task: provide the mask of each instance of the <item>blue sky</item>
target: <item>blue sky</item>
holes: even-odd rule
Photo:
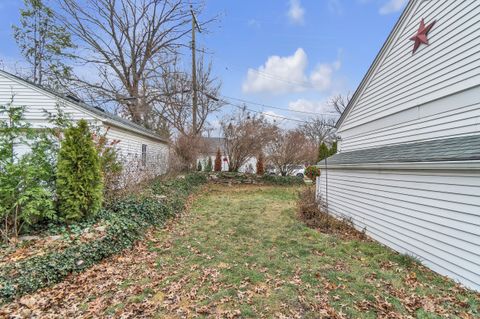
[[[394,25],[407,1],[402,0],[219,0],[206,0],[201,20],[218,15],[219,19],[210,25],[209,32],[198,35],[198,46],[205,49],[214,66],[215,74],[222,80],[222,95],[294,110],[323,113],[330,111],[324,104],[329,97],[337,93],[353,92],[367,70]],[[18,10],[22,5],[22,0],[0,0],[0,59],[7,68],[20,59],[11,31],[11,25],[18,23]],[[308,115],[250,104],[249,108],[294,119],[304,120]],[[227,106],[223,112],[212,118],[211,122],[215,127],[216,119],[233,111],[234,107]],[[287,126],[293,126],[296,122],[282,121]]]

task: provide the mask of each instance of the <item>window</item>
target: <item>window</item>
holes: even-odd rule
[[[141,159],[143,167],[144,166],[146,166],[147,158],[147,146],[146,144],[142,144],[142,155]]]

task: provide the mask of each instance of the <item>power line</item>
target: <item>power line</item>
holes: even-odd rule
[[[244,70],[246,68],[249,72],[250,70],[258,74],[263,77],[275,80],[280,81],[293,86],[300,86],[307,89],[315,89],[315,86],[311,83],[307,81],[298,82],[296,81],[292,81],[288,79],[280,77],[276,75],[266,72],[257,70],[257,69],[249,67],[237,65],[231,63],[224,60],[220,58],[216,57],[217,61],[218,60],[224,61],[223,65],[224,65],[226,70],[230,71],[230,68],[232,68],[240,70]]]
[[[337,114],[331,113],[324,113],[312,112],[304,111],[294,110],[287,108],[278,107],[270,105],[257,102],[255,102],[239,98],[229,97],[230,96],[220,95],[223,97],[229,99],[238,101],[263,107],[276,109],[284,111],[314,115],[327,115],[334,116]]]
[[[306,121],[295,119],[285,117],[277,115],[268,114],[264,112],[248,108],[246,105],[240,105],[224,100],[220,100],[223,102],[228,105],[230,105],[242,110],[247,110],[251,112],[257,113],[262,115],[274,118],[276,118],[284,120],[292,121],[300,123],[308,123],[308,121]]]
[[[255,110],[250,108],[248,108],[246,104],[249,104],[270,108],[286,111],[314,115],[321,115],[334,116],[337,114],[329,113],[319,113],[303,111],[299,111],[283,108],[273,106],[243,99],[231,97],[224,95],[218,94],[224,99],[220,99],[213,97],[209,94],[201,90],[198,91],[202,93],[213,99],[213,98],[226,104],[237,108],[243,110],[247,110],[251,112],[257,113],[268,117],[277,118],[283,120],[291,121],[301,123],[309,123],[308,121],[289,118],[282,116],[269,114],[262,111]],[[240,101],[240,102],[246,103],[243,105],[239,105],[225,99]],[[114,101],[112,98],[108,100]]]

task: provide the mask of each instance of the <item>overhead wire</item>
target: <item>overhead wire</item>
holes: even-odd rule
[[[235,107],[241,110],[248,111],[260,114],[264,116],[285,120],[301,123],[308,123],[308,121],[301,120],[290,118],[285,117],[278,115],[269,114],[265,112],[260,111],[248,108],[247,105],[239,105],[226,100],[221,99],[220,101],[228,105],[234,106]]]
[[[242,102],[255,105],[260,106],[267,108],[270,108],[284,111],[297,113],[313,115],[319,115],[336,116],[336,114],[334,113],[327,113],[311,112],[307,111],[293,110],[288,108],[284,108],[270,105],[258,102],[250,101],[245,99],[232,97],[220,94],[221,96],[225,98]]]

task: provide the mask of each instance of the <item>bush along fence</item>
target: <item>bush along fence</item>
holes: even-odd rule
[[[165,181],[157,180],[153,182],[142,195],[137,195],[122,199],[77,225],[76,229],[81,229],[87,225],[93,226],[99,223],[105,225],[103,235],[98,238],[85,242],[79,241],[60,251],[51,252],[44,255],[32,257],[21,261],[8,264],[0,268],[0,304],[36,290],[59,282],[71,273],[79,272],[91,266],[105,258],[126,249],[143,236],[146,228],[162,226],[168,218],[182,211],[189,195],[199,186],[207,182],[206,176],[201,174],[191,174],[183,177]],[[73,224],[71,228],[75,228]]]

